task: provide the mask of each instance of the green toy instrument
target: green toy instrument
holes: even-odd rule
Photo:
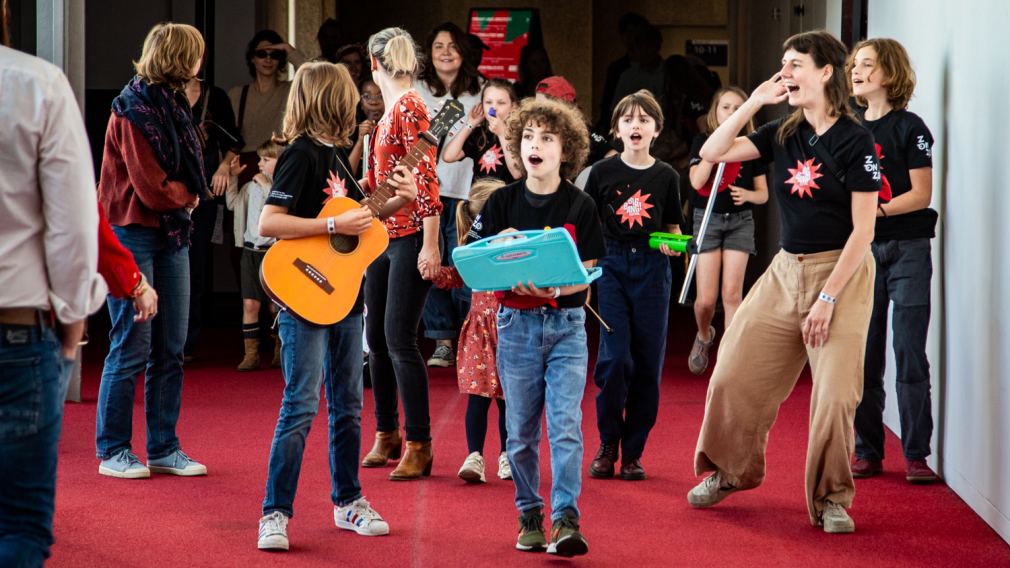
[[[672,251],[683,253],[687,252],[687,246],[692,237],[691,235],[687,235],[659,232],[652,232],[649,238],[649,248],[656,250],[660,249],[661,244],[666,244]]]

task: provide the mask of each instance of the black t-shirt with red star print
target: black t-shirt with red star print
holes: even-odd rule
[[[910,169],[932,168],[932,154],[933,138],[928,128],[920,117],[906,110],[892,110],[878,120],[870,121],[864,118],[865,109],[858,109],[864,126],[872,133],[880,151],[882,172],[891,185],[892,199],[911,190]],[[877,217],[875,235],[875,241],[900,240],[934,237],[938,213],[929,207],[913,212],[885,217]]]
[[[273,184],[265,204],[288,208],[288,214],[303,218],[314,218],[318,216],[324,205],[334,194],[351,198],[357,201],[363,198],[343,166],[347,161],[346,150],[317,143],[302,135],[289,144],[278,157],[273,178]],[[355,314],[363,311],[363,295],[359,293],[357,300],[350,313]]]
[[[773,183],[769,183],[769,190],[779,207],[781,226],[781,244],[783,249],[793,254],[807,254],[843,248],[853,229],[851,211],[851,192],[879,192],[881,188],[880,169],[875,150],[873,136],[868,130],[850,118],[841,117],[819,138],[805,121],[801,122],[795,134],[787,139],[785,146],[778,144],[776,137],[781,119],[765,124],[747,137],[758,148],[763,162],[774,162]],[[831,172],[819,157],[818,152],[829,155],[840,172]],[[838,177],[844,177],[844,184]],[[818,146],[816,153],[813,144]]]
[[[473,180],[484,178],[497,178],[508,184],[516,181],[507,167],[504,151],[497,136],[484,127],[480,127],[468,137],[464,143],[463,150],[465,156],[473,159]]]
[[[730,184],[748,190],[754,190],[754,177],[767,174],[767,166],[759,160],[751,160],[742,163],[737,178]],[[748,202],[738,206],[734,204],[729,188],[727,187],[717,194],[713,209],[713,213],[737,213],[752,209],[752,204]],[[700,151],[709,135],[704,134],[698,134],[693,140],[689,168],[701,162]],[[708,196],[704,196],[692,188],[690,192],[692,206],[697,209],[704,210],[708,202]],[[712,171],[714,176],[715,168]]]
[[[592,201],[580,190],[569,182],[562,180],[556,192],[546,195],[538,195],[528,191],[524,179],[494,191],[473,223],[467,237],[468,242],[474,242],[480,239],[497,234],[508,228],[519,230],[543,229],[547,227],[566,227],[573,236],[581,261],[602,259],[607,252],[599,219]],[[509,292],[504,294],[503,303],[508,306],[522,308],[545,304],[527,296],[516,296]],[[585,303],[587,291],[561,296],[555,301],[558,308],[580,307]],[[518,282],[523,275],[516,275]]]
[[[627,242],[638,242],[645,243],[652,232],[665,231],[665,225],[678,225],[682,227],[684,223],[683,214],[680,206],[679,175],[669,164],[658,160],[648,168],[640,169],[627,165],[618,154],[600,161],[592,167],[585,188],[586,193],[595,201],[607,238]]]

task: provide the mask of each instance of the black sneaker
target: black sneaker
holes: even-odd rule
[[[544,550],[546,546],[546,539],[543,527],[544,516],[541,509],[538,508],[519,514],[519,535],[515,546],[517,550],[533,552],[540,552]]]
[[[588,550],[588,544],[585,538],[579,531],[579,520],[572,513],[566,511],[565,516],[552,522],[551,541],[547,549],[547,553],[565,557],[572,557],[586,554]]]

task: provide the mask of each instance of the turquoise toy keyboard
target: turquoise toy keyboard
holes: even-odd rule
[[[455,248],[452,253],[453,262],[466,285],[476,291],[492,291],[509,290],[519,282],[532,282],[539,288],[588,284],[601,276],[603,270],[598,267],[586,269],[579,258],[578,252],[569,232],[561,227],[543,230],[530,230],[491,236],[470,244]]]

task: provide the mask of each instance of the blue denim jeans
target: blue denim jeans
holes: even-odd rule
[[[649,248],[610,240],[607,244],[609,253],[602,260],[603,275],[598,282],[597,295],[601,317],[614,329],[613,334],[600,332],[600,346],[593,379],[600,390],[596,398],[597,420],[601,441],[607,443],[621,443],[623,460],[639,459],[642,455],[648,435],[656,421],[659,406],[660,382],[665,352],[672,278],[669,258]]]
[[[328,441],[331,476],[331,499],[334,505],[342,506],[361,497],[358,475],[358,461],[360,457],[362,393],[362,314],[351,314],[337,324],[322,327],[303,323],[284,311],[279,314],[279,333],[282,343],[282,362],[286,384],[270,452],[263,515],[279,510],[291,518],[306,439],[319,407],[320,385],[324,384],[328,414]]]
[[[892,331],[896,365],[896,386],[903,452],[907,460],[923,459],[930,455],[930,442],[933,427],[929,364],[925,350],[930,314],[930,287],[932,271],[930,239],[916,239],[873,242],[872,249],[877,267],[874,290],[874,303],[868,332],[864,371],[864,392],[855,415],[856,456],[864,459],[883,460],[885,436],[883,421],[885,393],[883,380],[886,354],[888,309],[893,301]]]
[[[466,315],[461,294],[457,294],[455,290],[444,290],[432,286],[423,310],[424,336],[430,339],[457,339],[462,321]],[[455,215],[457,204],[464,201],[455,198],[441,197],[443,209],[440,220],[441,265],[452,266],[451,253],[458,243]],[[465,296],[467,303],[470,296],[468,290]]]
[[[187,333],[190,291],[188,249],[168,250],[158,229],[131,225],[112,228],[120,242],[132,253],[138,266],[158,295],[158,315],[150,321],[139,323],[132,321],[135,313],[133,300],[108,297],[107,302],[111,318],[110,349],[105,361],[98,397],[96,428],[97,457],[106,459],[123,449],[131,449],[133,404],[136,377],[145,371],[145,409],[147,429],[147,459],[155,459],[167,456],[179,448],[176,427],[180,411],[183,382],[183,348]]]
[[[55,496],[57,449],[63,417],[63,385],[61,379],[66,362],[61,361],[58,342],[52,330],[36,326],[0,325],[0,567],[40,567],[49,555],[49,548],[53,541],[52,524]]]
[[[507,450],[516,489],[515,498],[517,508],[522,512],[543,507],[544,502],[539,493],[540,477],[539,448],[541,437],[541,417],[545,408],[552,468],[551,519],[556,520],[564,516],[567,510],[579,517],[577,501],[581,491],[581,469],[583,447],[581,402],[584,394],[588,360],[588,352],[585,328],[585,312],[583,308],[554,309],[545,307],[528,310],[519,310],[503,307],[497,315],[498,345],[497,364],[507,404],[506,417],[508,435]]]

